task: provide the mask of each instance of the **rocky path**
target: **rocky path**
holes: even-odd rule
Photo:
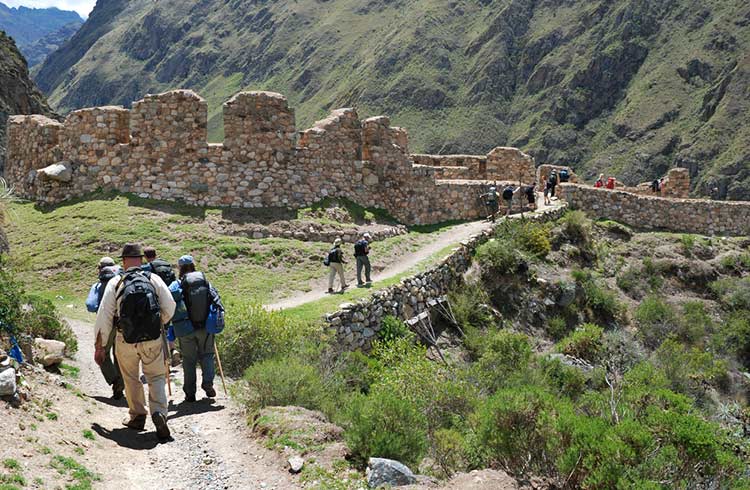
[[[182,377],[181,369],[172,369],[173,395],[170,400],[169,424],[174,440],[164,444],[158,443],[149,417],[145,432],[137,433],[123,427],[120,422],[127,417],[126,401],[114,402],[109,398],[111,391],[93,360],[93,325],[81,321],[69,320],[79,339],[79,352],[75,363],[80,369],[80,388],[84,395],[96,401],[101,408],[89,415],[92,430],[98,434],[96,447],[89,454],[95,470],[103,479],[96,484],[97,488],[118,490],[129,489],[280,489],[300,488],[298,484],[284,468],[284,463],[278,454],[262,447],[249,437],[247,425],[239,410],[223,392],[217,382],[218,397],[213,401],[206,399],[190,404],[181,403],[184,396],[178,384]]]
[[[466,223],[451,227],[434,235],[434,239],[418,250],[406,255],[396,263],[378,272],[373,271],[372,279],[374,283],[385,280],[406,272],[434,254],[451,245],[456,245],[474,235],[479,233],[485,229],[493,227],[493,223],[483,220]],[[320,281],[311,291],[294,295],[290,297],[264,306],[270,310],[281,310],[291,308],[322,299],[327,296],[327,271],[324,271],[325,279]],[[350,281],[350,287],[356,286],[355,272],[356,266],[352,257],[345,267],[347,280]],[[538,194],[537,205],[539,210],[559,206],[558,200],[551,206],[544,206],[543,201]],[[374,263],[377,259],[376,250],[371,259]]]

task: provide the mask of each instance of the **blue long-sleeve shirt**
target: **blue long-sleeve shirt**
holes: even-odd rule
[[[101,286],[101,282],[95,282],[91,287],[85,302],[87,310],[92,313],[96,313],[99,308],[100,296],[99,291]]]

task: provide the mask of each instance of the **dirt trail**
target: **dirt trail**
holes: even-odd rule
[[[403,256],[398,262],[376,273],[373,266],[373,282],[383,281],[403,273],[407,271],[439,251],[453,244],[457,245],[461,242],[482,231],[493,226],[490,222],[483,220],[458,225],[436,234],[434,239],[418,250]],[[327,296],[327,268],[320,273],[326,278],[320,281],[312,291],[297,294],[274,303],[265,305],[267,310],[281,310],[291,308],[322,299]],[[349,263],[345,266],[347,279],[351,288],[356,285],[356,265],[353,258],[349,256]],[[544,206],[543,201],[538,198],[537,202],[538,210],[559,206],[559,201],[555,201],[552,206]],[[377,249],[374,249],[372,259],[374,263],[377,259]]]
[[[258,489],[291,489],[300,487],[293,477],[283,469],[284,462],[278,454],[262,447],[249,436],[247,426],[241,413],[223,393],[218,376],[216,386],[219,396],[213,401],[206,399],[190,404],[181,403],[185,397],[177,383],[182,379],[182,370],[172,369],[172,395],[169,410],[169,424],[174,440],[164,444],[158,444],[149,416],[145,432],[137,433],[122,426],[121,421],[128,416],[126,401],[115,402],[110,399],[111,391],[93,360],[93,325],[82,321],[68,320],[78,336],[80,349],[75,363],[80,369],[81,391],[105,408],[90,415],[80,415],[91,418],[91,428],[98,434],[96,447],[89,452],[94,469],[103,479],[96,484],[97,488],[118,490],[129,489]]]

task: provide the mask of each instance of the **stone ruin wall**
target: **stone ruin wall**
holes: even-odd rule
[[[207,102],[190,90],[178,90],[156,95],[147,95],[129,110],[119,107],[101,107],[73,111],[62,124],[42,116],[13,116],[8,123],[8,164],[4,174],[19,196],[51,205],[101,189],[121,191],[159,200],[176,200],[200,206],[303,208],[326,197],[346,197],[364,206],[382,208],[405,224],[425,224],[480,217],[486,212],[477,196],[486,189],[486,180],[511,180],[533,178],[534,159],[514,148],[496,148],[484,157],[409,155],[407,131],[390,126],[389,118],[383,116],[360,120],[354,109],[338,109],[306,131],[297,132],[293,110],[282,95],[269,92],[241,92],[223,105],[225,140],[219,144],[207,144]]]
[[[564,198],[571,208],[583,210],[592,218],[602,218],[614,220],[639,229],[660,230],[672,232],[713,235],[750,236],[750,202],[736,201],[717,201],[702,199],[682,199],[642,195],[616,189],[612,190],[577,184],[560,184],[564,191]]]

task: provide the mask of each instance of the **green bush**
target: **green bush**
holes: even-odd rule
[[[615,292],[600,284],[588,271],[574,270],[572,275],[578,285],[581,289],[583,293],[579,303],[586,314],[589,320],[604,324],[609,324],[616,323],[620,318],[625,308],[623,304],[619,301]]]
[[[443,473],[443,476],[448,477],[452,476],[455,472],[466,471],[468,464],[466,457],[466,441],[464,435],[456,429],[439,429],[434,435],[432,439],[434,458]]]
[[[656,296],[650,296],[642,301],[636,309],[634,316],[638,326],[638,332],[641,339],[646,346],[652,349],[657,348],[668,336],[677,330],[677,316],[673,307]]]
[[[23,289],[19,282],[15,280],[14,276],[0,256],[0,325],[4,325],[7,328],[14,328],[15,333],[18,333],[19,321],[22,317]]]
[[[630,266],[619,274],[616,276],[616,283],[619,288],[633,297],[638,298],[641,296],[642,284],[643,278],[642,280],[640,268]]]
[[[694,344],[713,332],[714,328],[714,323],[711,317],[706,310],[704,303],[697,301],[689,301],[682,304],[682,314],[679,319],[679,328],[677,335],[681,340],[689,344]]]
[[[559,359],[547,357],[542,357],[539,361],[539,366],[547,384],[557,392],[572,399],[578,398],[581,394],[585,392],[588,376],[580,369],[576,367],[566,365]]]
[[[594,324],[586,323],[579,327],[559,343],[557,347],[558,351],[570,356],[583,359],[590,362],[595,363],[600,357],[603,345],[602,346],[603,329]]]
[[[746,369],[750,369],[750,311],[742,311],[731,314],[725,321],[721,323],[717,333],[713,337],[713,345],[715,350],[719,352],[729,352],[735,355],[739,361]]]
[[[684,234],[680,236],[680,241],[684,255],[691,258],[695,245],[695,236],[690,234]]]
[[[726,270],[730,272],[739,273],[750,270],[750,253],[730,253],[723,256],[720,260],[720,265]]]
[[[571,409],[568,403],[537,387],[525,386],[516,388],[503,389],[485,401],[472,416],[471,423],[476,435],[472,442],[474,446],[473,451],[481,457],[483,465],[498,466],[515,475],[526,475],[530,474],[545,475],[551,473],[550,463],[555,460],[560,450],[560,435],[555,425],[560,412]]]
[[[555,340],[563,339],[570,331],[567,320],[562,316],[554,316],[548,320],[547,325],[547,334]]]
[[[417,465],[425,454],[428,446],[426,417],[421,413],[416,404],[400,397],[399,393],[377,389],[368,395],[355,395],[348,400],[345,410],[345,439],[352,455],[352,459],[360,466],[364,466],[370,457],[379,457],[395,459],[413,467]]]
[[[491,392],[507,385],[514,376],[522,375],[526,370],[531,359],[532,352],[527,335],[506,330],[500,330],[491,333],[486,336],[479,359],[474,366],[477,375],[480,379],[481,385]]]
[[[568,239],[573,243],[581,245],[589,245],[591,241],[592,221],[587,217],[583,211],[576,210],[574,211],[568,211],[559,221],[563,226],[563,232]]]
[[[319,410],[323,408],[324,397],[328,394],[317,368],[300,360],[296,355],[263,360],[247,368],[243,377],[244,390],[241,395],[248,408],[252,411],[268,406],[278,406],[295,405],[315,410]]]
[[[24,333],[33,337],[38,337],[62,341],[66,344],[66,355],[73,355],[78,349],[77,338],[69,324],[60,318],[52,302],[42,297],[30,295],[25,299],[28,307],[22,316],[22,321]]]
[[[521,225],[517,226],[514,236],[514,241],[524,250],[533,256],[539,258],[543,258],[547,256],[551,250],[551,244],[549,238],[549,229],[547,225],[535,222],[525,222]]]
[[[227,307],[231,314],[227,315],[227,325],[222,335],[217,336],[218,346],[221,352],[224,370],[231,375],[238,375],[255,362],[282,355],[297,348],[310,339],[314,339],[321,334],[320,328],[315,325],[293,320],[278,312],[269,312],[260,305],[256,304],[242,304],[228,303]]]
[[[707,385],[725,389],[729,383],[727,362],[714,357],[711,353],[702,351],[696,348],[688,348],[673,338],[669,338],[654,352],[653,363],[663,371],[670,383],[670,389],[677,392],[686,394],[699,399],[704,395]]]
[[[382,321],[381,328],[377,333],[379,340],[387,342],[401,338],[412,337],[414,334],[402,320],[390,315],[386,315]]]
[[[489,269],[499,274],[511,274],[516,272],[523,261],[522,257],[515,246],[509,240],[492,239],[477,248],[476,254],[476,258],[478,262],[485,270]]]
[[[709,287],[723,306],[731,310],[750,310],[750,276],[743,278],[725,278],[712,282]]]

